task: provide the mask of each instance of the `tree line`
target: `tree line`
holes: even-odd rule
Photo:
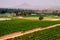
[[[51,13],[44,13],[44,10],[42,10],[42,13],[39,13],[37,12],[41,10],[36,11],[38,10],[29,10],[25,9],[27,10],[23,9],[19,9],[7,8],[0,8],[0,14],[11,13],[15,13],[17,16],[22,15],[26,15],[24,16],[33,14],[42,15],[40,14],[49,15],[56,15],[60,16],[60,13],[58,13],[58,10],[54,11]],[[19,13],[20,11],[20,15]]]

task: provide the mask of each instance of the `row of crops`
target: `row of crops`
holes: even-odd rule
[[[6,21],[8,20],[4,21],[0,21],[0,36],[4,36],[3,35],[11,33],[20,31],[24,31],[35,28],[40,27],[45,27],[51,25],[60,23],[60,21],[43,21],[31,20],[18,19],[14,19],[16,20],[10,20]]]
[[[7,40],[58,40],[60,37],[60,26],[58,26],[53,28],[52,28],[40,31],[28,34],[18,37],[10,39]]]

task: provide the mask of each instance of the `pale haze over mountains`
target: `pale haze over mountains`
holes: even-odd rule
[[[0,0],[0,8],[17,8],[30,9],[60,9],[60,0]]]
[[[39,5],[35,6],[37,5],[33,5],[26,3],[22,3],[24,4],[14,6],[13,8],[17,8],[28,9],[60,9],[60,7],[59,6],[49,5],[50,6],[46,5],[40,6]]]

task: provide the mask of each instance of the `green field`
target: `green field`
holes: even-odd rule
[[[59,24],[60,22],[60,21],[45,21],[35,20],[31,20],[19,19],[16,19],[12,20],[0,21],[0,36],[11,33],[19,31],[24,31],[35,28],[39,27],[43,27],[42,28],[47,26],[55,24]]]
[[[47,21],[45,20],[50,21],[59,21],[60,19],[60,17],[58,16],[45,16],[44,15],[43,20]],[[33,20],[39,20],[39,17],[37,16],[26,16],[25,18],[23,15],[21,19]]]
[[[60,38],[60,26],[58,26],[53,28],[52,28],[40,31],[28,34],[24,35],[23,36],[10,39],[7,40],[56,40]]]
[[[10,16],[0,16],[0,18],[10,18]]]

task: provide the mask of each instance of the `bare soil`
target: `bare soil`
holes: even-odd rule
[[[5,20],[11,20],[11,18],[0,18],[0,21]]]

